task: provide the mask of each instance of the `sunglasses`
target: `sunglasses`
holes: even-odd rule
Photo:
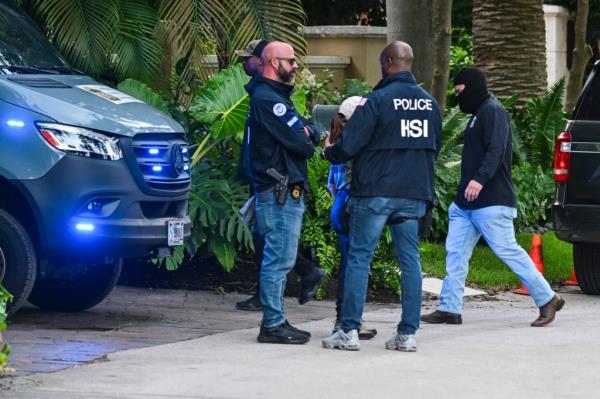
[[[291,58],[285,57],[272,57],[279,60],[284,60],[289,62],[291,66],[297,63],[296,58],[292,57]]]

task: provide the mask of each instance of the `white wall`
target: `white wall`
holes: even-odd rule
[[[544,5],[544,15],[546,30],[546,45],[547,63],[548,87],[550,87],[557,81],[563,77],[568,77],[567,60],[567,23],[569,18],[569,14],[566,8],[553,5]]]

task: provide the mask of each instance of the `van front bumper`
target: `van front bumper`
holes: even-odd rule
[[[143,192],[134,179],[125,160],[114,161],[94,159],[67,154],[45,175],[38,179],[20,181],[35,208],[38,231],[38,239],[42,256],[49,257],[64,256],[84,258],[91,257],[140,257],[155,256],[160,248],[162,253],[168,246],[168,221],[182,221],[184,237],[191,235],[191,223],[187,214],[188,206],[188,194],[163,192],[160,196],[149,195]]]

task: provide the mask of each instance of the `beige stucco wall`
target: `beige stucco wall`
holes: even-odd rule
[[[315,64],[311,65],[310,56],[342,56],[349,57],[349,61],[342,78],[340,73],[334,74],[334,86],[341,87],[344,79],[358,78],[366,80],[368,84],[373,86],[379,81],[381,74],[378,59],[380,53],[387,43],[387,29],[383,27],[359,26],[313,26],[304,28],[304,33],[308,43],[308,53],[309,57],[308,64],[311,71],[318,73],[324,69]]]
[[[304,28],[304,33],[308,43],[307,62],[309,69],[318,75],[325,68],[329,69],[334,75],[334,87],[342,87],[344,79],[357,78],[364,79],[372,86],[378,82],[381,76],[378,58],[381,51],[387,44],[387,27],[357,26],[309,26]],[[566,65],[566,26],[568,18],[568,12],[564,7],[544,5],[546,32],[546,42],[548,81],[549,87],[560,78],[569,74]],[[316,62],[319,58],[323,59],[333,55],[328,63]],[[347,57],[343,58],[333,59],[337,57]]]

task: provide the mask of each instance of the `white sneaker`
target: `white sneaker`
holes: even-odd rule
[[[396,333],[392,338],[385,342],[385,347],[386,349],[402,351],[407,352],[415,352],[417,351],[415,335],[408,335]]]
[[[360,346],[358,334],[358,330],[352,330],[346,334],[341,327],[339,330],[327,338],[322,340],[322,344],[323,348],[332,349],[336,349],[357,351],[360,350]]]

